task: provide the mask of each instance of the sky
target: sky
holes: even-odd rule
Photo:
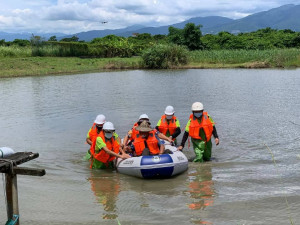
[[[246,0],[242,1],[234,0],[105,0],[25,0],[0,0],[0,32],[17,33],[23,32],[38,33],[58,33],[73,34],[85,31],[124,28],[132,25],[157,26],[169,25],[181,22],[194,17],[217,16],[222,16],[234,19],[238,19],[254,13],[264,11],[287,4],[291,4],[300,5],[300,0]]]

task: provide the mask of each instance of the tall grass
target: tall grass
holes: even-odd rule
[[[29,47],[10,46],[9,46],[0,46],[0,57],[27,57],[31,56],[31,48]]]
[[[273,66],[278,67],[291,66],[296,65],[294,66],[300,65],[300,49],[273,49],[271,50],[213,50],[195,51],[190,53],[190,58],[191,62],[196,63],[207,63],[212,64],[216,63],[223,64],[237,64],[253,62],[264,62]]]

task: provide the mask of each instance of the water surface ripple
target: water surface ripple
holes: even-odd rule
[[[219,70],[204,70],[128,71],[70,75],[0,79],[0,117],[1,139],[0,146],[8,146],[18,151],[31,151],[41,153],[39,158],[24,165],[30,167],[46,169],[47,174],[43,177],[18,176],[18,180],[21,223],[34,225],[41,224],[55,225],[60,224],[118,224],[118,220],[122,225],[161,224],[292,224],[299,224],[300,192],[299,182],[300,140],[300,81],[299,70],[255,70],[221,69]],[[85,143],[86,134],[97,114],[102,113],[106,115],[107,119],[115,124],[118,133],[122,138],[142,113],[148,114],[154,126],[168,105],[173,105],[182,127],[186,125],[192,103],[201,100],[205,108],[215,121],[220,138],[220,146],[213,146],[213,161],[202,164],[189,162],[189,170],[174,178],[162,180],[144,180],[119,174],[115,171],[91,171],[87,162],[81,159],[88,147]],[[0,224],[6,223],[5,198],[1,184],[0,205]],[[193,158],[193,151],[186,146],[184,151],[189,158]],[[267,146],[271,150],[276,162],[275,166]]]

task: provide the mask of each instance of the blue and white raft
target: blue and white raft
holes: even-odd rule
[[[8,147],[0,147],[0,158],[3,158],[10,155],[15,153],[16,152],[12,149]]]
[[[142,178],[168,178],[180,174],[188,169],[188,160],[186,156],[180,151],[178,151],[176,147],[172,146],[168,143],[165,143],[165,148],[171,150],[174,154],[166,154],[150,156],[146,156],[132,157],[128,159],[123,160],[119,158],[117,159],[116,164],[117,171],[122,174],[134,176]]]

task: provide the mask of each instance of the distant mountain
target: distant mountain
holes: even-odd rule
[[[162,34],[168,34],[168,28],[171,26],[182,29],[188,23],[194,23],[197,25],[202,25],[201,31],[204,34],[210,33],[215,34],[221,31],[227,31],[231,33],[249,32],[268,27],[275,29],[290,29],[296,31],[300,31],[300,21],[299,17],[300,13],[300,5],[289,4],[273,9],[253,14],[243,18],[235,20],[224,17],[217,16],[197,17],[178,23],[166,26],[154,27],[147,27],[140,25],[136,25],[120,29],[93,30],[70,35],[58,34],[35,34],[43,37],[47,39],[51,36],[55,35],[59,39],[76,36],[81,40],[90,41],[98,37],[103,37],[111,34],[125,37],[132,36],[133,33],[149,33],[153,35]],[[11,41],[17,38],[20,39],[30,39],[32,33],[13,34],[0,32],[0,40],[4,39],[7,41]]]
[[[75,36],[79,38],[79,40],[91,41],[92,40],[95,38],[102,37],[104,37],[108,35],[112,35],[123,36],[119,34],[126,32],[130,32],[130,36],[136,30],[138,30],[145,27],[141,25],[134,25],[121,29],[117,29],[111,30],[113,29],[99,30],[94,30],[85,32],[81,32],[76,34],[71,35],[67,35],[59,37],[59,39],[66,38],[71,38],[69,37]]]
[[[300,31],[300,21],[299,17],[300,13],[300,5],[287,4],[289,5],[283,5],[283,6],[266,11],[261,12],[253,14],[243,18],[235,20],[224,17],[217,16],[201,17],[197,17],[178,23],[166,26],[154,27],[145,27],[138,29],[129,29],[127,28],[115,30],[104,30],[92,31],[81,33],[76,34],[80,40],[84,40],[89,41],[96,37],[103,37],[109,34],[113,34],[125,37],[132,36],[133,33],[150,33],[151,35],[164,34],[168,34],[168,30],[169,26],[171,26],[182,29],[188,23],[194,23],[197,25],[202,25],[201,30],[203,34],[216,34],[221,31],[227,31],[231,33],[249,32],[268,27],[275,29],[290,29],[296,31]]]
[[[134,33],[149,33],[153,35],[162,34],[166,35],[167,33],[168,35],[168,28],[171,26],[178,28],[183,29],[187,23],[193,23],[197,25],[201,24],[203,27],[200,29],[203,30],[204,28],[209,30],[211,27],[223,25],[233,21],[235,20],[224,17],[214,16],[210,16],[208,17],[200,17],[192,18],[183,22],[170,25],[166,26],[156,27],[147,27],[137,30],[134,31]],[[117,35],[126,37],[131,36],[133,32],[129,31],[125,31],[127,32],[120,33]]]
[[[256,13],[240,19],[236,20],[224,25],[216,26],[211,28],[211,33],[217,33],[221,31],[227,31],[231,33],[244,32],[249,32],[268,27],[275,29],[290,29],[296,31],[300,31],[300,21],[299,17],[300,13],[300,5],[289,4],[276,8],[267,11]]]
[[[16,39],[25,39],[29,40],[31,38],[32,34],[33,33],[11,33],[1,32],[0,30],[0,40],[5,39],[5,41],[12,41]],[[35,36],[40,36],[46,39],[47,41],[51,36],[55,36],[58,37],[66,34],[60,33],[34,33]]]

